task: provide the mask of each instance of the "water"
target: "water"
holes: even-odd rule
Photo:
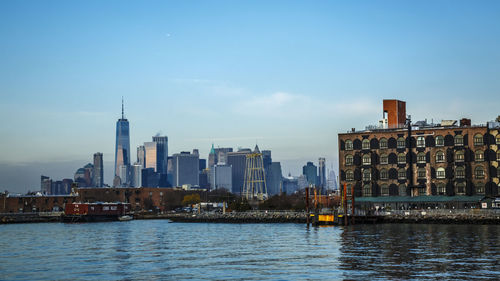
[[[138,220],[127,222],[72,224],[53,223],[0,225],[0,279],[5,280],[227,280],[382,280],[440,280],[473,279],[498,280],[500,276],[500,225],[406,225],[402,224],[370,225],[358,225],[346,228],[340,227],[309,228],[300,224],[241,224],[169,223],[165,220]]]

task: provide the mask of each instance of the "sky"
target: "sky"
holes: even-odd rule
[[[125,99],[125,114],[129,121],[132,153],[131,158],[135,159],[135,148],[158,133],[169,136],[169,154],[199,149],[202,157],[207,158],[212,143],[217,147],[255,147],[272,150],[273,161],[281,161],[283,174],[299,175],[307,160],[317,164],[318,157],[326,157],[328,168],[338,169],[337,133],[378,123],[382,116],[382,99],[399,99],[407,102],[407,111],[414,121],[470,118],[476,125],[495,119],[500,112],[500,2],[495,1],[70,1],[0,1],[0,190],[23,192],[40,189],[40,174],[57,179],[72,178],[76,169],[92,161],[93,152],[104,152],[105,183],[112,184],[116,122],[121,113],[121,98]]]

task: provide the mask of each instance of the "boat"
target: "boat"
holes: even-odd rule
[[[117,221],[120,217],[130,215],[131,207],[130,203],[126,203],[118,202],[114,203],[102,202],[97,202],[95,203],[68,203],[66,204],[64,213],[61,218],[63,222],[87,222],[110,221]]]
[[[129,215],[125,215],[118,217],[118,220],[121,221],[129,221],[133,219],[133,217]]]

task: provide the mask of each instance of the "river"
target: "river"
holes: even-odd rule
[[[137,220],[126,222],[90,223],[74,224],[50,223],[0,225],[0,279],[5,280],[378,280],[448,280],[467,279],[498,280],[500,273],[500,225],[466,225],[398,224],[360,225],[345,227],[307,227],[302,224],[219,224],[197,223],[170,223],[166,220]]]

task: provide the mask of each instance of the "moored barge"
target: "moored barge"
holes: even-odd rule
[[[111,221],[117,221],[121,216],[130,215],[131,207],[130,203],[108,203],[99,202],[95,203],[70,203],[66,204],[64,213],[62,216],[62,222],[88,222]]]

